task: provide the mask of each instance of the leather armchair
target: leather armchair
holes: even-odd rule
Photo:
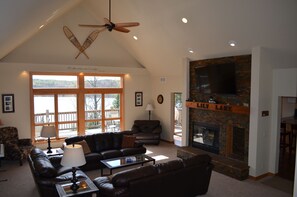
[[[18,135],[18,131],[17,128],[13,127],[3,127],[1,128],[0,129],[0,143],[4,144],[5,150],[5,159],[8,160],[18,160],[21,166],[24,158],[26,158],[33,147],[31,139],[19,139]]]
[[[138,143],[147,144],[159,144],[160,140],[160,135],[162,131],[162,127],[159,120],[135,120],[133,125],[130,131],[125,131],[124,134],[131,135],[135,136]]]

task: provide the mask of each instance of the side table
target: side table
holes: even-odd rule
[[[4,150],[4,144],[0,144],[0,166],[1,168],[1,163],[2,157],[3,159],[5,155]],[[0,179],[0,182],[3,182],[9,180],[7,179]],[[2,170],[0,171],[4,171],[6,170]]]
[[[44,153],[48,156],[50,156],[63,155],[64,151],[60,148],[52,148],[51,151],[52,149],[52,153],[47,153],[48,150],[43,150]]]
[[[74,192],[70,189],[70,187],[72,184],[72,182],[70,181],[59,183],[55,184],[56,188],[57,191],[60,197],[67,197],[78,196],[82,196],[86,197],[86,196],[90,197],[97,196],[97,194],[99,190],[95,185],[90,179],[91,178],[85,177],[87,178],[78,181],[77,183],[79,186],[79,188],[76,193],[72,193]]]
[[[3,159],[5,155],[4,154],[4,144],[0,144],[0,166],[1,168],[1,163],[2,157]]]

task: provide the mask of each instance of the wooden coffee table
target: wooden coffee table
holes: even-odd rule
[[[110,170],[110,173],[108,174],[104,174],[103,172],[103,168],[101,168],[101,176],[107,176],[112,174],[112,170],[115,169],[130,166],[140,164],[143,166],[143,164],[149,162],[153,162],[154,165],[155,163],[155,159],[147,155],[143,154],[138,154],[140,155],[127,156],[115,158],[103,160],[99,161],[103,164]]]

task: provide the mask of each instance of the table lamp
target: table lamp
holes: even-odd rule
[[[46,125],[48,126],[43,126],[40,134],[41,137],[47,137],[48,139],[48,146],[47,150],[48,149],[47,153],[52,153],[51,147],[50,144],[50,137],[56,137],[56,131],[54,126]]]
[[[146,109],[146,111],[149,111],[149,120],[151,120],[151,111],[155,110],[154,109],[152,105],[153,104],[147,104]]]
[[[76,167],[84,165],[86,162],[83,150],[81,145],[75,144],[71,144],[73,145],[68,145],[64,147],[64,153],[61,161],[61,165],[68,167],[72,167],[72,173],[73,177],[71,181],[73,183],[70,188],[75,194],[79,188],[79,186],[77,183],[78,180],[76,176]]]

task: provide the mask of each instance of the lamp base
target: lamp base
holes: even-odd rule
[[[48,149],[47,153],[52,153],[51,147],[52,148],[50,145],[50,137],[48,137],[48,148],[46,149]]]
[[[71,181],[73,183],[70,188],[73,192],[74,193],[76,193],[79,188],[79,184],[78,186],[77,183],[78,180],[76,176],[76,168],[74,167],[72,167],[72,173],[73,177]]]

